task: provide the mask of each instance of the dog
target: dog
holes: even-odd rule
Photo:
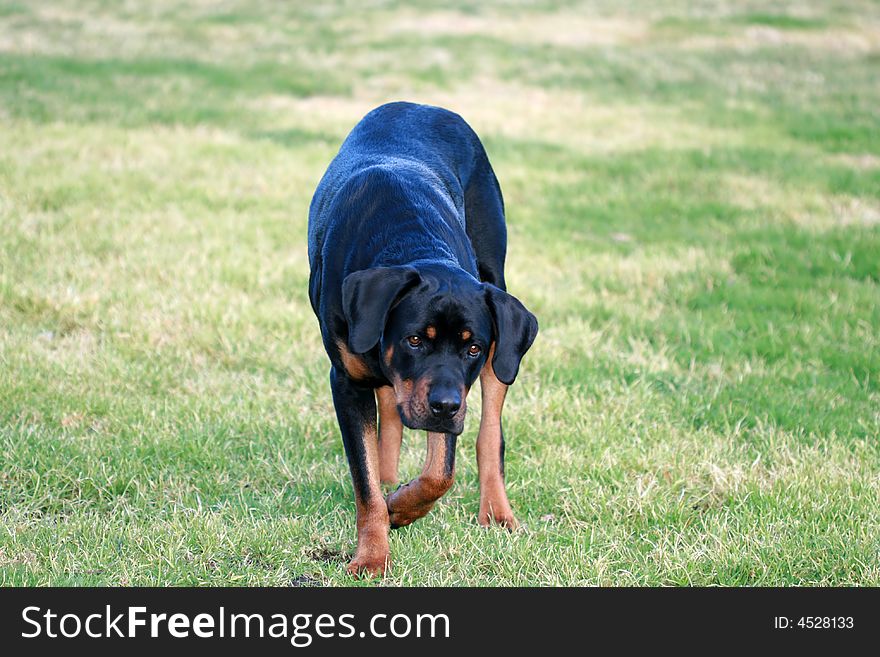
[[[390,565],[388,529],[405,526],[425,515],[453,483],[456,439],[463,429],[468,391],[479,376],[481,382],[482,414],[477,442],[480,493],[479,524],[517,527],[504,485],[504,442],[501,417],[507,387],[515,381],[521,360],[537,336],[538,320],[506,289],[504,271],[507,238],[502,193],[479,137],[459,115],[438,107],[395,101],[372,110],[353,128],[317,186],[309,209],[308,250],[310,266],[309,295],[331,365],[330,387],[356,498],[357,550],[347,569],[354,575],[382,576]],[[384,498],[381,485],[398,483],[398,463],[403,427],[427,431],[427,457],[421,475]]]

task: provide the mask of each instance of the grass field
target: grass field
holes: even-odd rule
[[[344,567],[354,548],[354,504],[327,381],[328,364],[307,298],[306,222],[309,196],[348,130],[369,108],[395,98],[440,104],[461,113],[482,136],[506,196],[510,236],[508,286],[540,319],[542,330],[507,401],[508,488],[522,531],[480,529],[474,444],[480,396],[472,395],[468,425],[459,443],[457,484],[426,519],[392,534],[392,585],[880,585],[880,6],[873,2],[524,2],[366,3],[23,1],[0,1],[0,585],[351,584]],[[424,436],[407,434],[401,476],[415,476],[424,455]]]

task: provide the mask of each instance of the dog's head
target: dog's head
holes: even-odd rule
[[[378,346],[384,375],[393,383],[402,422],[409,428],[458,434],[463,430],[467,393],[491,354],[495,377],[509,386],[516,377],[521,359],[537,336],[537,319],[515,298],[495,286],[480,282],[461,270],[437,265],[417,269],[409,266],[375,268],[352,273],[343,281],[343,306],[348,326],[348,344],[352,352],[362,354]]]

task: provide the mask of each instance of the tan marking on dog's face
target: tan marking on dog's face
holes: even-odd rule
[[[429,389],[432,382],[426,377],[415,380],[412,393],[409,397],[408,414],[411,418],[413,417],[424,418],[429,416],[428,401],[427,403]]]
[[[462,402],[459,410],[453,418],[456,425],[463,427],[464,422],[468,406],[467,405],[467,397],[471,386],[463,386],[459,392],[461,396]]]
[[[385,352],[384,357],[384,361],[386,366],[390,368],[393,356],[394,351],[393,346],[389,346]]]
[[[437,334],[436,327],[432,326],[429,325],[426,329],[426,336],[430,339],[435,339]]]
[[[472,336],[472,332],[466,329],[461,332],[460,336],[463,341],[465,341],[469,340]]]
[[[392,383],[397,404],[406,418],[417,419],[422,419],[428,417],[427,395],[429,386],[429,382],[424,379],[415,380],[409,379],[403,379],[395,375],[392,379]]]
[[[338,339],[336,343],[339,351],[343,366],[350,377],[355,380],[361,380],[366,378],[370,375],[370,371],[366,363],[363,358],[350,352],[345,342]]]
[[[399,405],[405,408],[408,404],[413,388],[413,381],[410,379],[402,379],[395,374],[392,378],[392,385],[394,390],[396,402]]]

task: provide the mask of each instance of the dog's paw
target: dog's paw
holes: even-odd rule
[[[389,514],[390,528],[395,529],[406,526],[423,517],[429,512],[433,505],[433,502],[427,502],[415,501],[405,493],[400,492],[406,490],[405,486],[400,488],[388,496],[386,501]]]
[[[408,484],[401,486],[385,498],[389,514],[390,528],[395,529],[408,525],[426,515],[431,510],[438,499],[449,490],[452,484],[452,477],[434,478],[421,476]]]
[[[389,512],[390,529],[398,529],[409,525],[425,515],[426,515],[427,511],[418,513],[414,513],[410,510],[407,511]]]
[[[496,508],[492,505],[487,504],[481,506],[478,518],[478,522],[482,527],[487,528],[494,525],[505,528],[512,532],[518,528],[519,524],[514,515],[509,505],[502,506],[502,508]]]
[[[383,577],[386,572],[390,571],[390,561],[389,552],[382,553],[363,554],[357,553],[347,567],[347,571],[356,578],[365,577]]]

